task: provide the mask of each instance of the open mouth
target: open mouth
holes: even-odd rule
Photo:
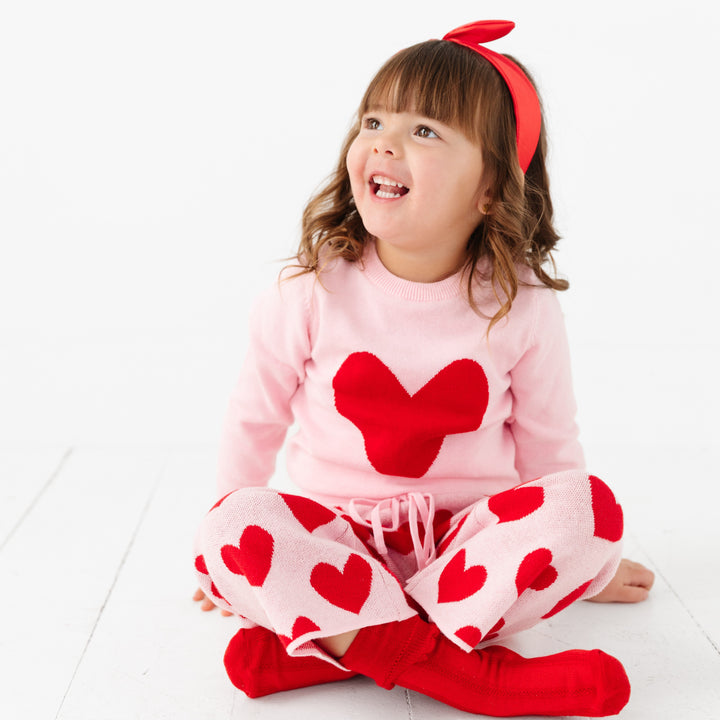
[[[376,175],[371,177],[371,187],[375,196],[384,199],[392,199],[399,198],[405,195],[409,192],[409,188],[396,181],[383,176]]]

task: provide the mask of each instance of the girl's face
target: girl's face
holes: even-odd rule
[[[367,231],[375,237],[379,256],[389,270],[400,277],[421,282],[437,281],[458,271],[465,262],[467,240],[482,218],[481,206],[488,201],[484,182],[481,148],[472,142],[459,130],[411,111],[397,113],[379,109],[363,115],[359,134],[351,146],[346,160],[354,201]]]

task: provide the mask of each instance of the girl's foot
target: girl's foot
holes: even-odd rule
[[[374,679],[380,686],[389,689],[396,684],[422,693],[466,712],[504,717],[529,714],[554,716],[573,715],[597,717],[617,714],[629,700],[630,688],[625,671],[618,660],[598,650],[587,651],[573,650],[545,657],[527,659],[503,647],[495,646],[467,653],[442,635],[436,627],[415,616],[407,620],[362,629],[341,659],[345,667]]]
[[[239,630],[230,642],[224,656],[224,661],[227,673],[232,683],[252,698],[261,697],[272,693],[351,678],[356,674],[350,671],[345,671],[316,657],[291,657],[276,634],[265,628],[259,626],[251,628]]]

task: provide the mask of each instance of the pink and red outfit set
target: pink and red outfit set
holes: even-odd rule
[[[487,286],[476,282],[475,297],[485,318],[470,307],[462,273],[429,285],[402,280],[385,269],[370,243],[361,264],[338,260],[320,274],[287,275],[259,299],[252,316],[249,352],[229,408],[221,454],[218,503],[207,514],[197,536],[195,564],[203,591],[219,606],[240,616],[243,630],[227,652],[246,653],[253,636],[283,657],[312,659],[321,680],[343,677],[347,669],[312,640],[356,629],[406,621],[420,615],[462,651],[532,626],[578,599],[597,594],[613,576],[620,559],[622,513],[607,485],[586,472],[578,435],[565,328],[557,297],[527,272],[509,314],[487,332],[497,304]],[[289,474],[302,496],[268,489],[277,453],[293,425],[286,454]]]

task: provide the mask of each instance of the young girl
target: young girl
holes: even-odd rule
[[[307,206],[297,262],[261,300],[253,313],[249,353],[230,406],[222,451],[218,501],[199,530],[195,564],[206,601],[241,617],[242,627],[228,646],[224,661],[232,682],[252,697],[363,674],[387,689],[399,684],[470,712],[501,716],[530,714],[599,716],[618,713],[628,700],[630,687],[621,663],[600,651],[574,651],[528,660],[492,642],[547,619],[580,598],[635,601],[647,595],[653,575],[643,567],[620,559],[623,514],[608,486],[586,472],[577,433],[565,329],[555,292],[568,286],[544,270],[556,243],[545,163],[545,140],[539,100],[527,74],[516,62],[482,45],[508,33],[514,24],[488,20],[464,26],[435,41],[424,42],[392,56],[370,84],[331,181]],[[295,419],[300,427],[288,445],[288,468],[303,497],[266,488],[288,428]]]

